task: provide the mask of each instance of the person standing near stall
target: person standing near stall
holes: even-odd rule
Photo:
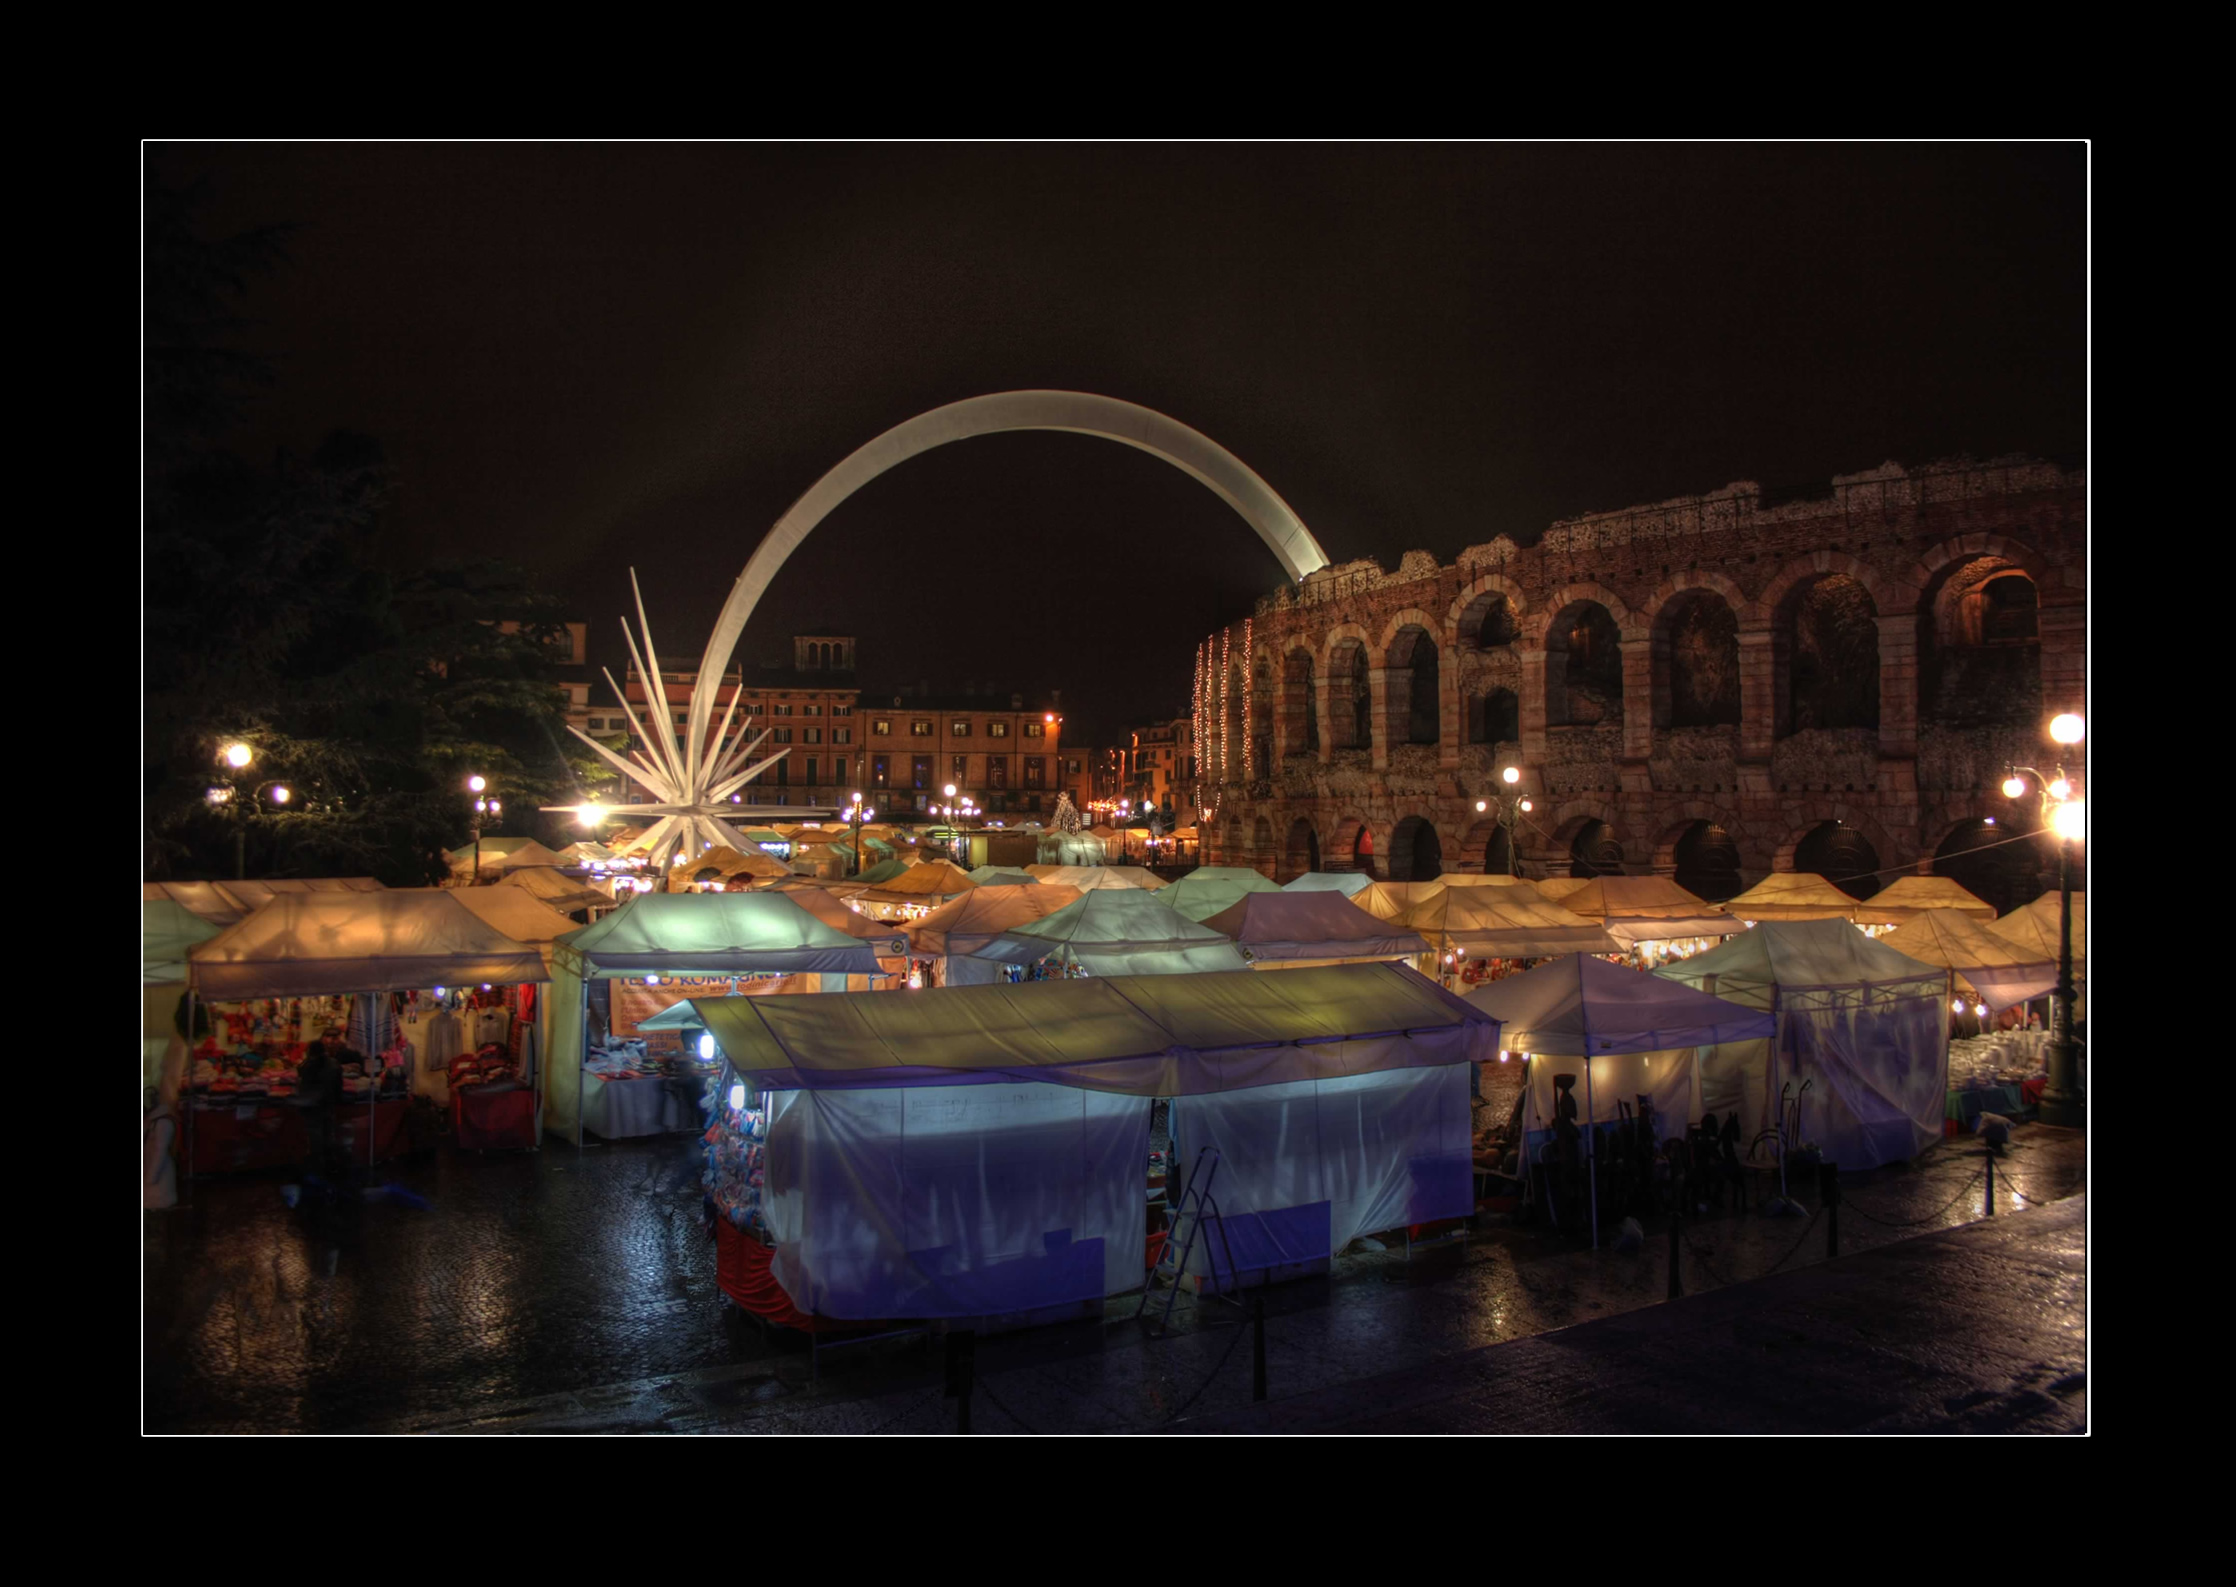
[[[339,1025],[329,1025],[306,1055],[297,1075],[297,1100],[304,1109],[309,1145],[305,1173],[325,1178],[329,1183],[339,1183],[342,1175],[338,1112],[342,1089],[343,1064],[353,1061],[361,1063],[363,1058],[345,1045]]]

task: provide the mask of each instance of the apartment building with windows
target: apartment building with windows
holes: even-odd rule
[[[936,694],[920,685],[895,692],[866,692],[860,709],[864,748],[859,785],[871,803],[898,816],[926,813],[933,804],[945,805],[943,790],[950,783],[995,819],[1031,820],[1053,812],[1058,793],[1069,793],[1075,805],[1083,805],[1089,776],[1086,759],[1063,748],[1060,697],[1032,698],[1021,692],[970,691]]]

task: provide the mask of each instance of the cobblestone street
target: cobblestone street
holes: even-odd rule
[[[517,1155],[438,1154],[383,1174],[430,1205],[369,1199],[336,1248],[282,1202],[277,1178],[197,1181],[192,1206],[146,1219],[147,1425],[154,1431],[945,1431],[955,1407],[941,1397],[938,1343],[879,1342],[826,1354],[816,1370],[799,1340],[769,1338],[717,1298],[711,1245],[699,1234],[694,1143],[682,1137]],[[1267,1297],[1269,1397],[1278,1402],[1425,1366],[1491,1345],[1655,1306],[1667,1296],[1666,1241],[1657,1227],[1640,1249],[1592,1251],[1489,1217],[1469,1240],[1342,1256],[1329,1276],[1276,1287]],[[980,1340],[976,1431],[1123,1431],[1214,1421],[1250,1409],[1251,1351],[1235,1308],[1181,1301],[1170,1337],[1147,1337],[1130,1298],[1111,1302],[1104,1318]],[[1911,1166],[1844,1180],[1843,1256],[1980,1218],[1985,1187],[1978,1145],[1946,1141]],[[1727,1211],[1686,1225],[1682,1280],[1688,1297],[1825,1260],[1825,1222]],[[2027,1125],[1995,1174],[2001,1215],[2084,1190],[2085,1139],[2077,1133]]]

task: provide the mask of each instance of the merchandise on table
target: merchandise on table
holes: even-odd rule
[[[735,1227],[765,1241],[769,1237],[762,1211],[768,1118],[766,1107],[731,1108],[725,1099],[716,1098],[715,1118],[704,1133],[705,1164],[701,1182],[718,1215]]]

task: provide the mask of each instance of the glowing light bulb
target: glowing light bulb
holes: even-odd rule
[[[648,986],[656,986],[659,982],[659,977],[655,974],[645,976],[645,984]]]
[[[2048,791],[2053,800],[2066,800],[2072,796],[2073,788],[2071,782],[2066,778],[2061,776],[2056,778],[2049,784]]]
[[[1525,798],[1519,802],[1519,809],[1525,813],[1531,812],[1535,808],[1532,800]]]
[[[285,804],[291,799],[291,791],[285,785],[273,787],[270,796],[273,802],[277,804]]]
[[[715,1055],[715,1043],[710,1033],[702,1033],[698,1042],[698,1048],[699,1056],[704,1060],[711,1060]]]
[[[2085,838],[2085,801],[2077,798],[2058,805],[2052,816],[2052,825],[2058,837],[2065,841],[2079,842]]]
[[[2002,782],[2002,790],[2007,798],[2014,799],[2020,798],[2025,793],[2026,785],[2023,779],[2014,773]]]
[[[1960,1014],[1964,1011],[1965,1006],[1961,999],[1952,1000],[1951,1008],[1952,1012]]]
[[[606,818],[607,812],[603,806],[594,801],[578,808],[577,815],[579,823],[587,828],[594,828]]]
[[[2085,719],[2078,714],[2064,713],[2055,717],[2050,724],[2050,735],[2057,743],[2069,745],[2081,742],[2085,735]]]
[[[1517,767],[1509,766],[1502,771],[1503,780],[1510,786],[1518,783],[1521,775]]]
[[[1510,1058],[1510,1053],[1506,1050],[1501,1050],[1498,1055],[1498,1061],[1502,1063],[1508,1062]]]
[[[1480,814],[1488,810],[1487,801],[1478,799],[1475,807]]]
[[[469,790],[478,794],[484,791],[487,786],[486,779],[478,773],[469,777],[467,784]]]
[[[732,1086],[729,1093],[729,1108],[734,1111],[743,1111],[746,1093],[744,1085],[740,1083]]]
[[[223,757],[227,764],[237,769],[246,767],[252,759],[252,752],[249,746],[244,743],[236,742],[225,747]]]
[[[1977,1017],[1985,1018],[1988,1012],[1984,1003],[1974,1005],[1974,1012]]]

